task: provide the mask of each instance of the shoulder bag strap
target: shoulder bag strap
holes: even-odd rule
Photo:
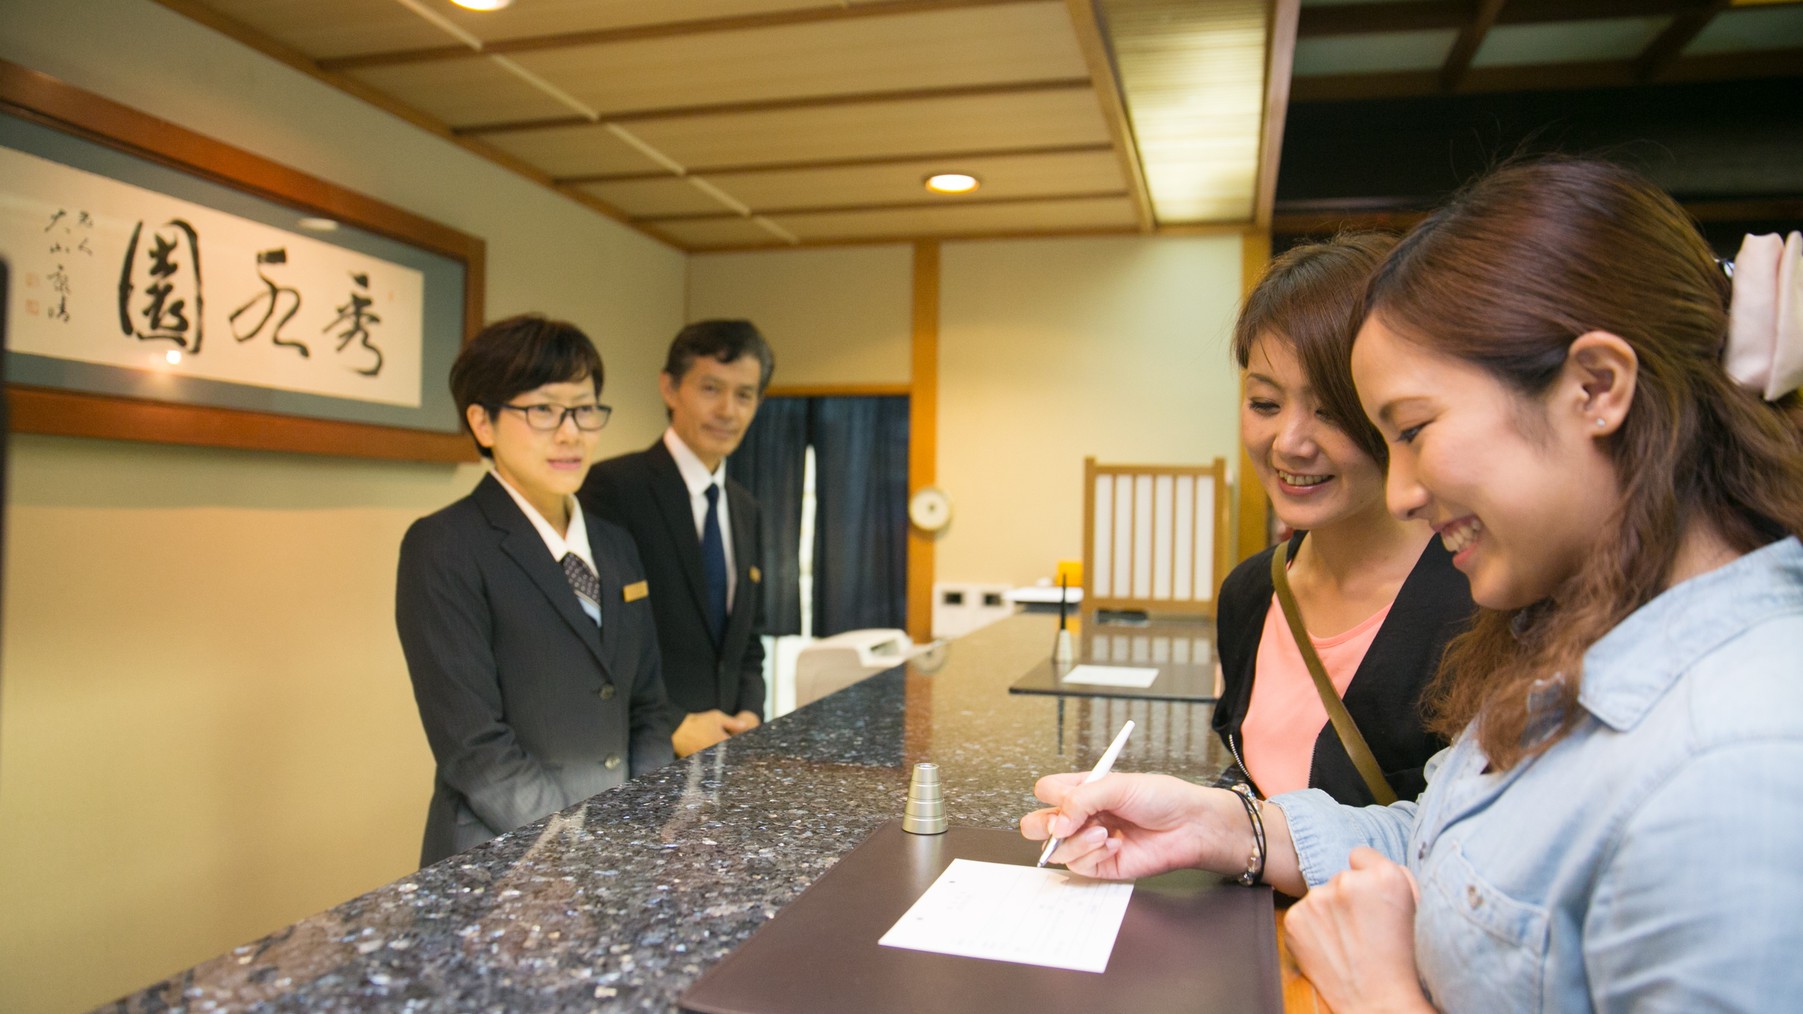
[[[1287,581],[1287,548],[1280,543],[1272,553],[1272,583],[1290,630],[1311,675],[1334,730],[1373,797],[1381,805],[1388,805],[1397,799],[1363,737],[1331,682],[1302,622],[1297,603]]]

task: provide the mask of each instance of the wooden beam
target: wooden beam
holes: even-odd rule
[[[194,0],[154,0],[159,4],[260,52],[273,59],[433,134],[447,140],[492,163],[500,166],[615,221],[626,222],[626,215],[592,195],[558,188],[548,173],[511,154],[477,139],[460,136],[447,124],[347,76],[327,71],[309,57],[240,23],[225,17]],[[664,237],[645,232],[660,242],[669,243]]]
[[[1268,230],[1274,203],[1294,62],[1294,55],[1301,0],[1272,0],[1269,13],[1266,64],[1266,80],[1257,185],[1254,202],[1253,224],[1260,230]]]
[[[1262,550],[1269,543],[1268,500],[1255,467],[1246,451],[1242,440],[1237,459],[1236,487],[1234,499],[1237,516],[1234,562],[1246,559]],[[1271,233],[1263,228],[1242,233],[1241,282],[1242,302],[1253,290],[1271,258]],[[1244,379],[1240,384],[1240,395],[1244,398]]]
[[[1634,61],[1633,73],[1636,81],[1643,83],[1655,81],[1677,61],[1684,50],[1719,12],[1728,9],[1731,0],[1710,0],[1693,10],[1677,15]]]
[[[840,205],[819,205],[778,208],[755,208],[752,213],[768,216],[798,216],[896,210],[920,210],[1035,203],[1048,203],[1126,197],[1128,192],[1118,189],[1091,192],[1075,192],[984,198],[968,196],[950,196],[920,200]],[[725,210],[643,216],[632,220],[638,223],[665,224],[683,222],[720,220],[744,217],[736,212]]]
[[[926,239],[913,244],[909,467],[909,496],[936,481],[937,403],[939,372],[940,243]],[[907,548],[907,628],[911,639],[920,644],[932,639],[932,589],[935,573],[936,534],[922,531],[909,524]]]
[[[1095,154],[1115,151],[1113,144],[1074,144],[1049,146],[1028,146],[1008,148],[865,156],[780,162],[698,165],[686,166],[690,175],[725,176],[845,168],[866,167],[998,158],[1053,156],[1075,154]],[[650,181],[673,178],[667,170],[605,173],[557,177],[556,182],[561,185]]]
[[[1457,91],[1470,68],[1474,58],[1504,5],[1504,0],[1480,0],[1471,20],[1462,28],[1441,70],[1439,83],[1442,91],[1449,92]]]
[[[455,128],[455,133],[461,137],[517,132],[600,123],[620,123],[745,114],[896,102],[928,101],[951,98],[987,97],[1060,91],[1087,91],[1092,85],[1085,78],[1057,78],[1032,81],[848,93],[624,110],[602,111],[600,121],[592,121],[582,115],[466,125]]]
[[[1144,233],[1153,230],[1156,224],[1143,167],[1112,57],[1094,0],[1065,0],[1074,31],[1090,73],[1090,84],[1096,93],[1103,117],[1120,159],[1123,176],[1127,183],[1139,229]]]
[[[358,54],[320,60],[321,67],[332,72],[468,58],[474,56],[505,54],[663,39],[841,21],[872,16],[889,16],[1025,3],[1045,3],[1057,0],[890,0],[750,14],[655,23],[489,41],[477,50],[461,44]]]

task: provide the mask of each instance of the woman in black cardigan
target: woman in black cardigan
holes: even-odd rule
[[[1288,577],[1311,641],[1390,786],[1400,798],[1413,799],[1424,787],[1423,765],[1444,742],[1425,730],[1421,699],[1448,640],[1464,628],[1472,612],[1469,588],[1427,525],[1392,518],[1384,503],[1385,445],[1361,409],[1348,371],[1350,347],[1358,326],[1365,279],[1396,241],[1378,234],[1355,234],[1293,249],[1274,261],[1249,298],[1235,328],[1234,353],[1244,372],[1241,439],[1279,520],[1297,533],[1285,546]],[[1350,805],[1375,801],[1333,729],[1274,595],[1271,573],[1271,548],[1236,567],[1223,584],[1217,602],[1217,645],[1224,689],[1212,723],[1239,763],[1233,778],[1245,777],[1263,796],[1312,786]]]

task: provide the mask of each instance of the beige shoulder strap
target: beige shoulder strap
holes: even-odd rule
[[[1335,731],[1369,790],[1379,804],[1388,805],[1397,799],[1363,737],[1332,684],[1302,622],[1297,603],[1287,581],[1287,548],[1280,544],[1272,553],[1272,582],[1282,610]]]

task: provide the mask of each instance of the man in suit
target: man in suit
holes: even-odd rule
[[[774,368],[774,353],[748,320],[708,320],[684,327],[672,343],[658,383],[670,417],[669,429],[649,449],[604,461],[593,468],[578,497],[587,509],[625,527],[636,542],[650,581],[666,684],[672,702],[686,714],[673,736],[676,756],[685,756],[761,724],[764,703],[763,648],[758,629],[761,581],[758,506],[745,488],[725,477],[725,462],[750,426]]]
[[[583,332],[568,324],[525,315],[490,325],[470,341],[451,369],[451,389],[468,431],[493,468],[469,496],[411,525],[401,546],[396,593],[396,623],[424,727],[437,767],[422,848],[424,866],[568,806],[670,761],[674,716],[664,689],[646,574],[628,533],[583,511],[576,497],[610,410],[599,402],[604,371],[598,354]]]

